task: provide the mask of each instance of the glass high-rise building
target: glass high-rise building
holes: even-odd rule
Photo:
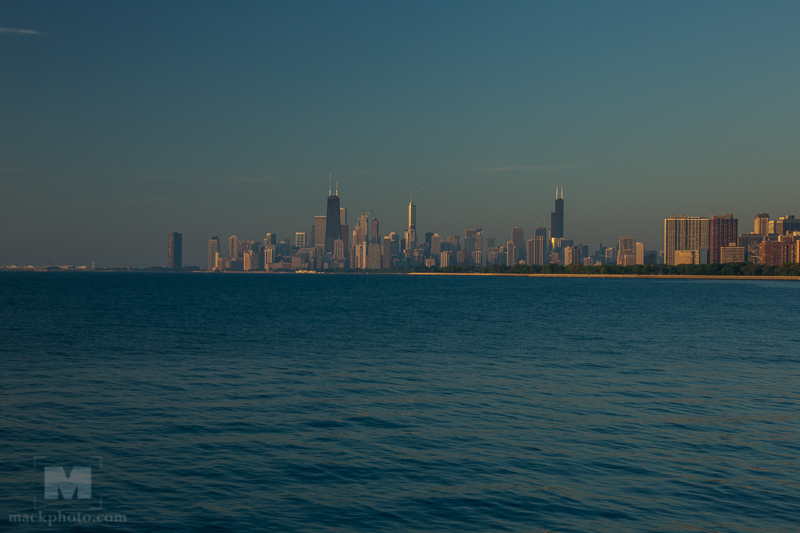
[[[171,269],[182,269],[182,234],[175,232],[169,233],[168,263],[168,267]]]

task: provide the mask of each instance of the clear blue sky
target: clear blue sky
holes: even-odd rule
[[[167,234],[176,230],[184,234],[184,264],[204,265],[206,240],[213,235],[259,240],[270,230],[283,239],[310,228],[315,215],[324,214],[329,172],[340,182],[340,195],[352,225],[358,212],[372,210],[384,233],[404,229],[409,193],[414,191],[419,231],[462,235],[465,227],[484,227],[487,236],[508,241],[512,226],[524,226],[527,239],[535,225],[548,223],[557,185],[565,188],[565,234],[593,248],[631,234],[651,249],[661,249],[663,218],[672,213],[696,215],[735,213],[742,231],[752,231],[752,217],[761,209],[773,215],[797,214],[800,165],[800,2],[787,2],[241,2],[4,2],[0,6],[0,259],[0,264],[57,263],[146,266],[166,262]]]

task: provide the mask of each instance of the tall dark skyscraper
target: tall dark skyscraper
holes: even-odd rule
[[[182,234],[175,232],[169,234],[168,263],[168,267],[171,269],[182,269]]]
[[[557,194],[555,202],[555,211],[551,213],[551,238],[564,238],[564,210],[563,189],[557,189]]]
[[[324,251],[334,253],[334,245],[336,240],[341,238],[341,214],[340,203],[338,195],[338,181],[337,183],[336,194],[331,196],[331,190],[329,184],[329,195],[327,201],[327,207],[325,233],[325,244]]]

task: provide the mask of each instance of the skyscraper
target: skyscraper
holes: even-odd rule
[[[377,244],[381,244],[380,240],[379,229],[379,222],[377,218],[374,218],[372,224],[372,233],[371,242]]]
[[[313,242],[309,244],[315,247],[325,247],[325,239],[327,224],[327,216],[315,216],[315,220],[313,228]]]
[[[800,231],[800,219],[796,219],[793,215],[788,215],[780,217],[780,218],[774,222],[775,234],[781,236],[792,233],[796,231]]]
[[[563,256],[564,254],[563,263],[565,267],[572,264],[579,264],[582,258],[581,249],[579,246],[563,246]]]
[[[168,267],[171,269],[182,269],[182,234],[175,232],[169,233],[168,262]]]
[[[238,255],[238,238],[234,235],[229,238],[229,250],[228,257],[233,260],[237,259]]]
[[[769,213],[758,213],[755,218],[754,223],[754,233],[759,234],[766,238],[769,233]]]
[[[475,252],[481,252],[477,255],[473,253],[473,257],[477,257],[477,262],[473,264],[477,266],[483,266],[484,235],[482,228],[478,228],[475,234],[475,240],[476,238],[475,247]]]
[[[416,224],[416,206],[413,202],[413,194],[409,205],[408,224],[408,228],[405,235],[406,245],[406,250],[407,254],[414,251],[417,247]]]
[[[299,248],[303,249],[306,245],[306,233],[304,232],[296,232],[295,235],[295,245]]]
[[[622,266],[630,266],[636,264],[636,243],[634,237],[630,236],[624,236],[619,239],[619,245],[617,257],[617,265]]]
[[[463,247],[463,251],[465,252],[465,262],[470,263],[475,256],[471,255],[476,251],[481,251],[480,257],[483,261],[483,228],[465,228],[465,235]],[[482,264],[478,264],[474,266],[482,266]]]
[[[685,248],[678,248],[680,249],[697,250],[706,251],[710,249],[710,220],[706,217],[688,217],[687,234]]]
[[[688,218],[683,214],[677,217],[673,214],[669,219],[665,219],[664,232],[664,256],[665,264],[670,265],[675,265],[675,250],[686,250],[688,242]]]
[[[720,263],[720,248],[728,245],[732,243],[737,243],[738,233],[738,220],[733,218],[732,214],[712,216],[710,220],[710,244],[709,263]]]
[[[518,256],[519,252],[512,240],[508,241],[506,246],[507,260],[507,266],[515,266],[518,262]]]
[[[350,242],[349,226],[346,224],[341,225],[340,237],[343,242],[344,248],[345,260],[348,258]]]
[[[337,239],[334,243],[334,249],[333,256],[334,260],[340,262],[344,261],[345,257],[344,252],[344,241],[341,239]]]
[[[215,268],[216,264],[216,255],[219,251],[219,239],[216,235],[208,241],[207,248],[207,270],[211,271]]]
[[[393,257],[392,250],[392,237],[388,236],[383,237],[382,250],[382,256],[381,269],[388,269],[392,268],[392,261]]]
[[[373,270],[377,270],[381,269],[382,249],[381,245],[374,242],[370,242],[372,243],[363,246],[367,247],[367,261],[366,268]]]
[[[430,254],[438,258],[441,251],[441,244],[442,240],[438,233],[434,233],[431,237],[431,243]]]
[[[333,253],[334,249],[334,244],[336,240],[341,238],[341,218],[342,216],[338,194],[338,180],[335,194],[331,196],[331,190],[329,185],[329,195],[327,201],[327,212],[324,237],[324,248],[325,252]]]
[[[416,230],[415,226],[411,226],[405,233],[406,251],[407,255],[411,255],[417,247],[418,243],[416,234]]]
[[[527,264],[532,265],[544,265],[544,242],[545,237],[542,235],[536,235],[527,241]]]
[[[356,228],[356,237],[355,241],[352,245],[368,244],[369,240],[369,218],[370,212],[360,214]]]
[[[519,252],[520,258],[525,258],[526,254],[524,236],[524,229],[520,227],[513,227],[512,230],[512,239],[511,239],[514,243],[515,247]]]
[[[448,250],[449,251],[444,251],[440,252],[440,267],[445,267],[453,265],[453,252]]]
[[[564,211],[563,188],[561,190],[557,189],[557,194],[555,202],[555,211],[551,215],[551,238],[564,238]]]

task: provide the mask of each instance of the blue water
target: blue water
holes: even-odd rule
[[[800,530],[800,283],[767,281],[677,281],[366,275],[212,275],[208,274],[10,273],[0,275],[0,530],[47,529],[129,531],[610,531],[763,532]],[[44,501],[41,462],[68,467],[94,462],[91,500]],[[9,524],[10,514],[80,510],[101,501],[103,512],[125,514],[125,524]]]

